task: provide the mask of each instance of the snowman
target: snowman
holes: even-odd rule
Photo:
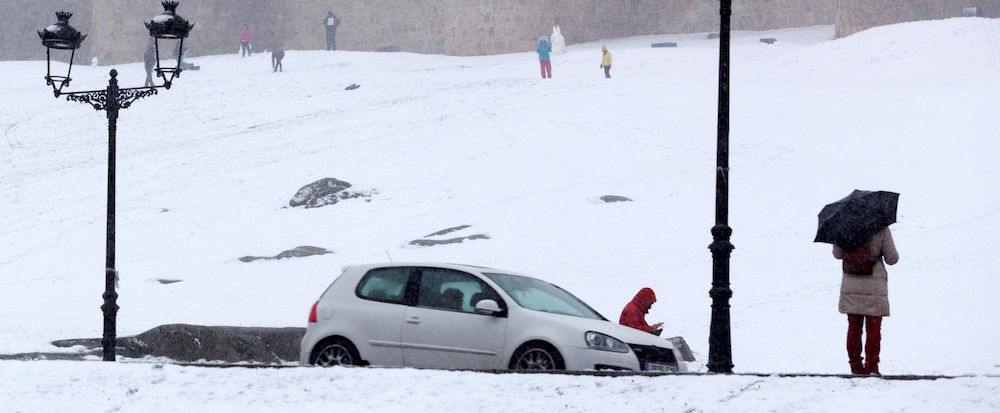
[[[559,26],[553,26],[553,32],[551,36],[551,44],[553,52],[557,54],[563,54],[566,50],[565,46],[566,46],[564,37],[562,35]]]

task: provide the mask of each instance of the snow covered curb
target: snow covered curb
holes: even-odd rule
[[[710,412],[747,411],[839,412],[844,411],[941,411],[992,412],[1000,408],[1000,378],[982,376],[931,381],[893,381],[870,378],[780,377],[698,375],[611,377],[553,375],[493,374],[405,369],[349,368],[223,369],[140,363],[67,362],[63,361],[33,362],[0,361],[0,382],[6,383],[0,392],[6,411],[179,411],[248,412],[269,411],[373,411],[384,412],[407,411],[543,412],[664,411]]]

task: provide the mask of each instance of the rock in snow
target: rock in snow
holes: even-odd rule
[[[475,234],[467,236],[457,237],[446,239],[427,239],[430,238],[437,237],[458,231],[460,231],[471,227],[471,225],[461,225],[452,227],[437,231],[425,236],[421,239],[414,240],[410,242],[410,245],[425,247],[430,246],[461,243],[468,240],[491,239],[487,234]]]
[[[159,326],[138,335],[130,337],[119,337],[117,343],[117,352],[119,356],[138,358],[147,356],[164,357],[178,361],[192,362],[201,360],[214,361],[272,363],[278,363],[298,360],[299,343],[306,329],[289,327],[283,328],[206,326],[179,324]],[[90,350],[79,355],[97,354],[101,346],[101,339],[83,339],[58,340],[51,343],[58,347],[82,346]]]
[[[631,199],[626,197],[614,195],[606,195],[599,198],[603,201],[607,203],[620,202],[630,202],[633,200]]]
[[[461,243],[468,240],[491,239],[487,234],[476,234],[470,236],[453,238],[442,240],[420,239],[411,241],[410,244],[416,246],[422,246],[422,247],[439,245]]]
[[[424,237],[431,237],[443,235],[460,230],[471,227],[471,225],[462,225],[458,226],[452,227],[442,230],[427,235]]]
[[[322,248],[310,246],[300,246],[293,249],[284,251],[272,257],[250,256],[246,256],[239,258],[240,261],[245,262],[250,262],[258,260],[275,260],[285,258],[305,257],[307,256],[331,254],[334,253],[332,251]]]
[[[333,178],[324,178],[307,185],[299,189],[289,202],[290,207],[304,206],[307,208],[313,208],[336,204],[341,200],[355,198],[369,198],[378,191],[374,190],[366,191],[344,191],[352,186],[350,183]]]
[[[294,207],[306,205],[306,207],[317,202],[321,199],[337,193],[351,187],[350,183],[333,178],[324,178],[307,185],[298,190],[289,202],[290,206]]]

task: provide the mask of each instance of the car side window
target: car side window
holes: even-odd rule
[[[365,275],[359,283],[357,290],[358,297],[379,301],[404,304],[406,286],[410,273],[411,268],[380,268],[371,270]]]
[[[477,278],[469,274],[449,269],[425,268],[421,270],[421,275],[417,302],[418,306],[470,313],[475,313],[475,304],[481,299],[493,299],[503,308],[504,303],[493,289]]]

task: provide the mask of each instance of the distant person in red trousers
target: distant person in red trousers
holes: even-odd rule
[[[626,305],[622,311],[619,322],[620,324],[644,331],[653,334],[659,335],[663,324],[661,321],[650,326],[645,320],[645,316],[651,308],[652,304],[656,302],[656,298],[653,290],[647,287],[640,290],[630,302]]]
[[[550,55],[552,48],[547,37],[543,35],[539,39],[538,43],[536,47],[536,51],[539,57],[541,71],[541,75],[543,79],[552,77],[552,69]]]
[[[889,316],[889,304],[887,296],[887,273],[885,264],[894,265],[900,260],[889,228],[884,228],[859,247],[852,251],[847,251],[834,244],[833,255],[837,258],[843,260],[842,282],[840,292],[839,311],[848,316],[847,350],[852,374],[869,375],[880,375],[878,367],[879,360],[882,317]],[[862,326],[866,335],[864,350],[867,360],[862,359]]]

